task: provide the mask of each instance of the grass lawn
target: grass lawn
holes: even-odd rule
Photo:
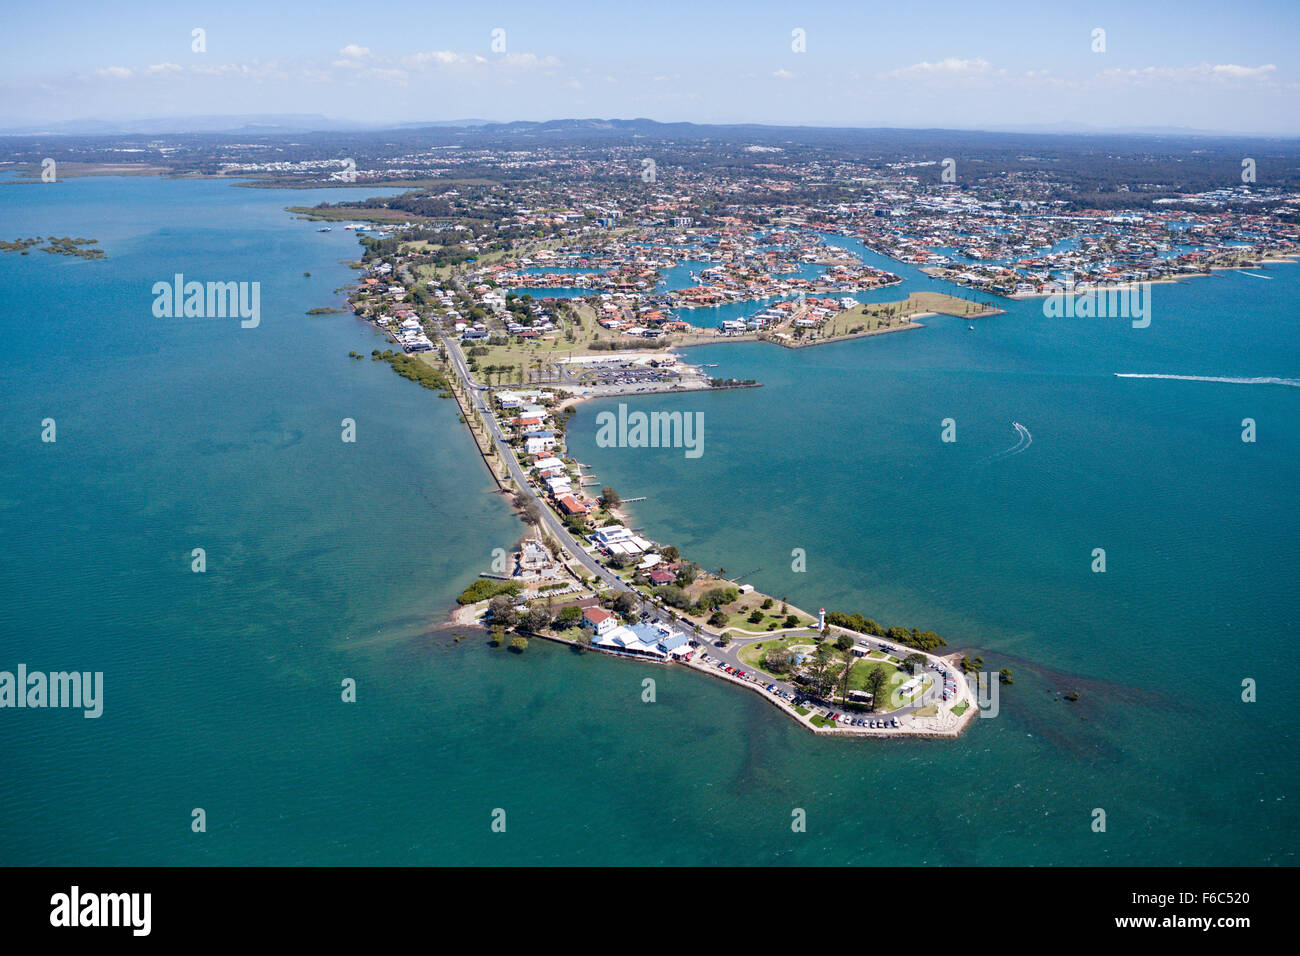
[[[810,645],[814,642],[811,632],[778,636],[756,642],[741,649],[739,655],[742,662],[750,666],[761,669],[770,674],[778,676],[776,672],[770,671],[761,664],[761,659],[768,651],[800,645]]]
[[[892,658],[886,661],[868,657],[858,661],[850,677],[849,686],[851,690],[866,690],[867,675],[878,666],[885,671],[886,680],[877,709],[880,713],[887,713],[909,703],[916,695],[894,702],[893,691],[912,676],[895,664],[901,663]],[[921,675],[923,680],[922,690],[931,685],[934,679],[927,675]],[[893,679],[894,674],[901,674],[900,679]]]
[[[814,715],[810,720],[811,723],[819,727],[830,727],[834,728],[839,726],[838,722],[823,717],[819,715]]]
[[[849,679],[849,689],[854,690],[866,690],[867,675],[878,665],[885,673],[886,681],[883,692],[887,693],[891,686],[889,681],[893,674],[897,673],[899,669],[888,662],[880,659],[865,658],[857,662],[854,667]]]
[[[794,708],[797,714],[801,716],[806,716],[810,713],[809,709],[802,706],[796,705]]]
[[[955,716],[959,717],[965,712],[969,705],[968,700],[963,700],[953,707],[951,712]]]
[[[916,711],[915,715],[919,717],[932,717],[937,716],[937,705],[929,705]]]

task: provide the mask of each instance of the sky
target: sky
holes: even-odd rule
[[[312,114],[369,124],[477,119],[498,121],[593,117],[784,125],[1005,129],[1027,127],[1122,129],[1165,127],[1232,133],[1300,134],[1300,0],[1099,0],[1095,2],[911,0],[795,3],[666,0],[504,3],[378,2],[118,2],[64,0],[6,5],[0,39],[0,129],[87,119],[119,120],[226,115]]]

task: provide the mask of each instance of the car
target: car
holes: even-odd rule
[[[892,717],[892,726],[896,728],[900,727],[899,721],[897,717]]]
[[[869,721],[869,727],[871,728],[875,728],[876,726],[876,721],[874,718]]]

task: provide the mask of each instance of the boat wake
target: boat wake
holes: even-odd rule
[[[1271,279],[1274,277],[1262,275],[1252,273],[1244,272],[1245,275],[1257,278],[1266,279]]]
[[[984,463],[997,461],[1017,455],[1025,450],[1032,444],[1033,438],[1029,430],[1019,422],[1013,422],[1012,424],[1018,435],[1018,442],[1011,447],[1001,452],[983,459]]]
[[[1223,377],[1146,373],[1114,373],[1116,377],[1146,379],[1158,379],[1252,385],[1272,384],[1293,387],[1300,387],[1300,379],[1273,377]]]

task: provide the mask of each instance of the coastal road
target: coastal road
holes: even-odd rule
[[[595,577],[616,589],[633,594],[642,603],[640,593],[603,566],[585,551],[542,498],[539,492],[528,480],[489,406],[485,391],[475,383],[457,343],[449,339],[440,327],[439,335],[466,390],[472,407],[482,414],[497,453],[506,466],[514,481],[523,494],[535,503],[539,519],[565,550]]]

